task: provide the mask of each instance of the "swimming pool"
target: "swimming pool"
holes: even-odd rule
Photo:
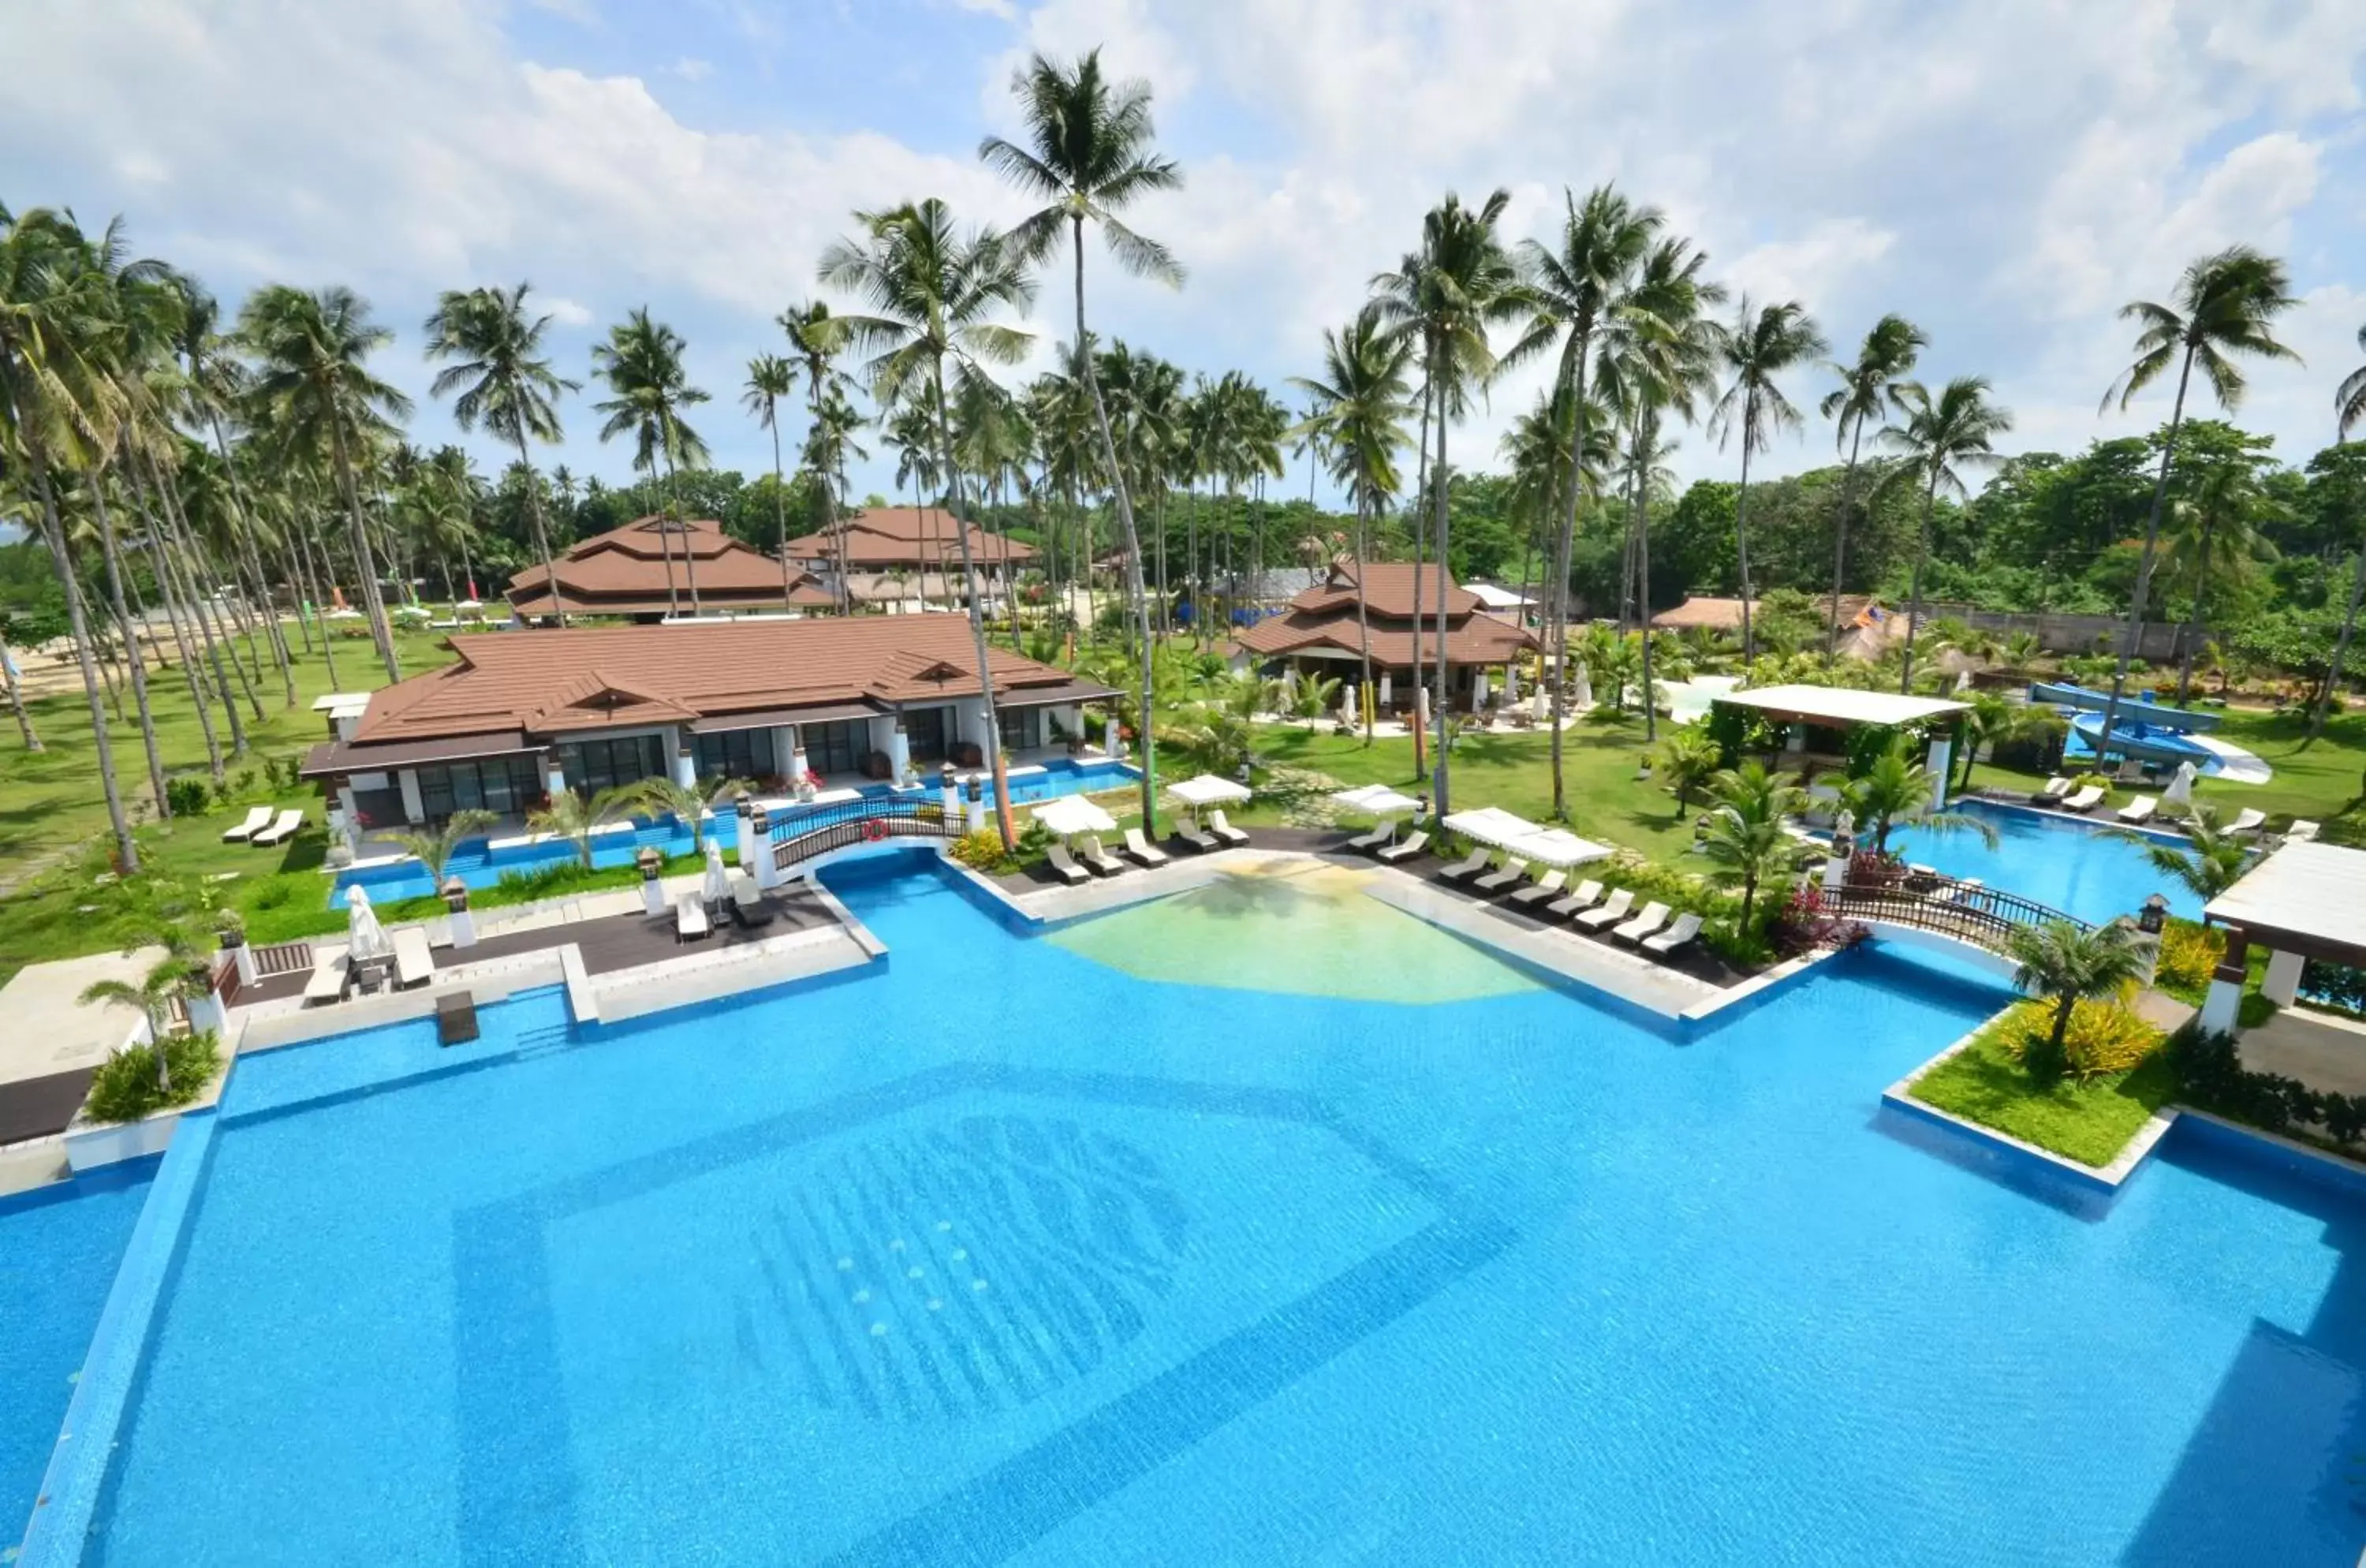
[[[1229,917],[1180,900],[1099,953],[1013,934],[941,874],[895,854],[833,869],[831,886],[892,949],[884,971],[614,1027],[571,1032],[550,994],[484,1010],[488,1043],[439,1054],[424,1023],[241,1058],[90,1549],[105,1563],[1684,1562],[1746,1563],[2355,1563],[2366,1294],[2361,1201],[2177,1138],[2101,1219],[1934,1155],[1876,1116],[1879,1090],[2000,1001],[1969,973],[1873,950],[1846,954],[1718,1029],[1663,1032],[1521,974],[1478,996],[1386,1001],[1145,976],[1147,950]],[[1232,915],[1270,943],[1257,897]],[[379,1074],[435,1072],[366,1093]]]
[[[1950,876],[1971,877],[2093,923],[2139,912],[2146,897],[2156,890],[2168,897],[2172,914],[2200,920],[2203,900],[2149,863],[2143,847],[2112,835],[2103,825],[2087,825],[2055,815],[1971,800],[1956,802],[1953,808],[1990,823],[2000,838],[1993,851],[1974,833],[1942,834],[1907,827],[1892,832],[1889,848],[1910,863],[1925,863]],[[2177,842],[2173,835],[2156,835],[2162,843]]]
[[[457,875],[469,888],[493,887],[505,873],[524,874],[574,860],[574,844],[563,840],[505,843],[495,849],[489,839],[464,840],[448,863],[446,875]],[[1140,776],[1131,765],[1109,758],[1086,761],[1057,759],[1013,774],[1008,783],[1013,803],[1036,802],[1059,795],[1121,787]],[[593,865],[610,867],[632,864],[643,847],[655,847],[669,857],[692,853],[693,845],[689,828],[670,814],[651,818],[637,818],[594,837]],[[331,907],[344,908],[350,887],[364,886],[374,903],[422,897],[436,891],[436,884],[419,862],[409,859],[339,871],[331,893]],[[898,793],[886,783],[862,785],[861,794],[876,797]],[[923,793],[935,794],[933,783]]]

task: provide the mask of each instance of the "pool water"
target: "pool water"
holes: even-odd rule
[[[470,888],[494,887],[505,874],[526,874],[573,861],[578,853],[571,840],[552,840],[492,847],[490,838],[464,840],[447,864],[446,876],[457,876]],[[1065,795],[1121,787],[1140,776],[1130,765],[1112,760],[1078,761],[1056,759],[1008,780],[1013,803],[1031,803]],[[644,847],[654,847],[669,857],[691,854],[695,847],[689,828],[671,815],[633,819],[629,829],[620,826],[593,837],[592,864],[604,868],[632,864]],[[419,861],[405,859],[397,863],[341,870],[331,891],[331,908],[344,908],[350,888],[363,886],[374,904],[421,897],[435,892],[437,885]],[[891,784],[878,783],[862,786],[863,795],[881,796],[897,793]],[[924,792],[933,796],[937,789],[931,784]]]
[[[2172,914],[2199,921],[2203,901],[2175,879],[2152,866],[2142,846],[2116,837],[2104,826],[2089,826],[2047,814],[1966,800],[1953,808],[1989,822],[1997,829],[2000,842],[1992,850],[1972,832],[1940,833],[1909,827],[1892,831],[1888,847],[1910,863],[1928,864],[1949,876],[1979,878],[1990,886],[2014,893],[2090,922],[2100,923],[2122,915],[2135,916],[2156,890],[2168,898]]]
[[[2366,1290],[2360,1201],[2175,1140],[2103,1217],[1937,1154],[1876,1114],[1879,1091],[2003,999],[1970,973],[1868,949],[1844,955],[1709,1032],[1662,1032],[1570,992],[1529,983],[1423,1004],[1188,982],[1155,947],[1204,918],[1135,922],[1136,952],[1015,935],[943,874],[895,853],[832,869],[831,885],[892,952],[855,977],[580,1032],[546,994],[485,1010],[486,1043],[438,1054],[424,1022],[241,1059],[90,1551],[105,1563],[1029,1562],[2269,1563],[2349,1568],[2359,1557]],[[1440,961],[1446,950],[1392,937],[1364,973]],[[1291,921],[1257,939],[1332,963]],[[434,1074],[357,1093],[383,1072]]]
[[[13,1545],[17,1528],[31,1513],[88,1347],[157,1165],[152,1158],[0,1201],[0,1541]]]

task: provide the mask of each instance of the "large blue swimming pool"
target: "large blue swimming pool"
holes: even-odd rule
[[[574,845],[560,839],[492,848],[488,839],[465,840],[448,864],[446,875],[457,875],[472,889],[494,886],[504,874],[524,874],[574,859]],[[1084,761],[1058,759],[1009,778],[1010,799],[1020,804],[1059,795],[1121,787],[1139,776],[1127,763],[1106,759]],[[688,827],[670,815],[639,819],[594,837],[593,864],[605,867],[631,864],[643,847],[655,847],[669,856],[689,854],[694,846]],[[364,886],[374,904],[424,896],[437,889],[420,862],[406,859],[396,863],[340,871],[331,894],[332,908],[343,908],[351,886]],[[864,795],[888,795],[896,791],[884,783],[862,786]]]
[[[1890,848],[1910,862],[1928,864],[1951,876],[1972,877],[2093,923],[2139,912],[2147,896],[2158,890],[2169,899],[2172,914],[2199,920],[2203,902],[2182,885],[2152,866],[2142,846],[2115,836],[2101,825],[2087,825],[2055,815],[1967,800],[1954,808],[1992,824],[2000,842],[1992,850],[1973,832],[1941,834],[1909,828],[1891,833]],[[2174,838],[2163,834],[2155,841],[2175,843]]]
[[[1523,977],[1427,1005],[1144,979],[1065,942],[1015,936],[936,873],[888,857],[831,878],[892,953],[854,978],[577,1033],[551,995],[487,1010],[485,1043],[438,1054],[423,1023],[242,1059],[89,1553],[108,1564],[1692,1562],[1749,1564],[2353,1563],[2366,1537],[2366,1274],[2360,1200],[2173,1140],[2104,1215],[1938,1155],[1876,1114],[1879,1090],[2000,1001],[1971,976],[1876,951],[1849,954],[1715,1030],[1676,1034]],[[1235,902],[1255,941],[1275,940],[1253,897]],[[1327,977],[1353,972],[1353,954],[1307,952]],[[387,1073],[440,1073],[357,1093]]]

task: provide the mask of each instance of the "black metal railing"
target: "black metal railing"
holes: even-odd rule
[[[957,839],[963,830],[958,818],[949,817],[939,798],[907,796],[867,797],[795,812],[769,829],[775,869],[781,871],[839,849],[901,837]]]
[[[2090,923],[2017,894],[1932,873],[1901,868],[1862,856],[1852,863],[1843,886],[1822,891],[1823,906],[1835,916],[1862,920],[1878,920],[1948,936],[1992,951],[2003,951],[2013,931],[2063,920],[2083,931]]]

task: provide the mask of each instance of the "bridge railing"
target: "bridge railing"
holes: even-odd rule
[[[1994,951],[2001,951],[2014,930],[2064,920],[2084,931],[2090,923],[2018,894],[1932,873],[1898,868],[1886,862],[1862,856],[1852,862],[1846,881],[1840,888],[1825,890],[1824,902],[1832,913],[1861,920],[1876,920],[1949,936]]]
[[[895,837],[958,838],[963,830],[959,818],[949,818],[938,797],[908,795],[872,796],[805,810],[769,829],[775,870],[784,871],[796,864],[842,848]]]

